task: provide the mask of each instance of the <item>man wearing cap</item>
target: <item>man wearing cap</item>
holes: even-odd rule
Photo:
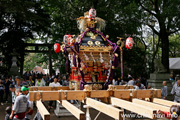
[[[22,88],[21,86],[21,91],[22,93],[18,96],[16,97],[13,108],[12,109],[11,116],[10,114],[10,119],[16,120],[20,120],[25,118],[25,116],[28,106],[28,101],[26,97],[27,94],[29,89],[29,88],[24,86]],[[13,116],[14,114],[14,118]]]
[[[29,101],[29,89],[26,85],[26,89],[27,87],[28,89],[26,92],[26,97],[28,101],[28,108],[25,116],[25,120],[31,120],[32,119],[33,109],[33,101]]]
[[[37,82],[36,80],[35,86],[42,86],[40,87],[45,86],[45,81],[43,81],[41,76],[39,74],[37,77]]]

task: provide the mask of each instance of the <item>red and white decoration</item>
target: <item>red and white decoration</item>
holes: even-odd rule
[[[71,46],[73,44],[73,40],[71,36],[72,35],[64,35],[63,41],[66,46]]]
[[[132,49],[134,42],[132,38],[130,37],[129,36],[126,40],[126,44],[125,45],[127,49]]]
[[[96,10],[92,8],[89,10],[89,18],[90,18],[94,19],[96,16]]]
[[[54,51],[57,53],[59,53],[61,49],[60,48],[60,44],[59,43],[55,43],[54,46]]]

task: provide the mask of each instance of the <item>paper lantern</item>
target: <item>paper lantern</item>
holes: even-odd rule
[[[54,51],[57,53],[61,52],[60,51],[60,44],[59,43],[55,43],[54,46]]]
[[[73,40],[71,36],[72,35],[64,35],[63,41],[66,46],[68,46],[72,45],[73,41]]]
[[[90,18],[94,19],[96,16],[96,10],[91,8],[89,11],[89,18]]]
[[[132,38],[130,37],[129,36],[126,40],[126,48],[128,49],[132,49],[134,42]]]

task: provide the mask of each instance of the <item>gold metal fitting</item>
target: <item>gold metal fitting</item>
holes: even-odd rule
[[[118,57],[118,55],[119,54],[115,53],[115,56]]]

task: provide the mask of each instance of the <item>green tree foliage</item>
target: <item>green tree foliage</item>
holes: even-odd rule
[[[169,38],[170,42],[169,40],[169,49],[170,51],[169,50],[170,54],[169,56],[172,57],[180,57],[180,35],[178,34],[173,34],[175,35],[171,35]]]
[[[42,2],[37,0],[1,0],[0,3],[0,51],[5,55],[5,59],[4,62],[3,62],[8,70],[11,66],[11,62],[12,54],[15,53],[21,56],[17,58],[19,67],[22,62],[23,64],[24,48],[24,43],[27,39],[28,38],[34,38],[34,34],[48,34],[48,28],[50,24],[50,22],[49,15],[45,13],[41,6]]]
[[[159,40],[161,41],[162,55],[162,63],[168,71],[169,69],[169,35],[170,35],[179,31],[180,25],[180,15],[179,13],[180,9],[179,4],[180,6],[180,0],[136,0],[137,3],[139,7],[139,9],[142,13],[143,18],[143,24],[148,25],[154,32],[156,34],[159,36]],[[153,20],[157,20],[157,24],[156,24],[158,28],[156,29],[149,23]]]

